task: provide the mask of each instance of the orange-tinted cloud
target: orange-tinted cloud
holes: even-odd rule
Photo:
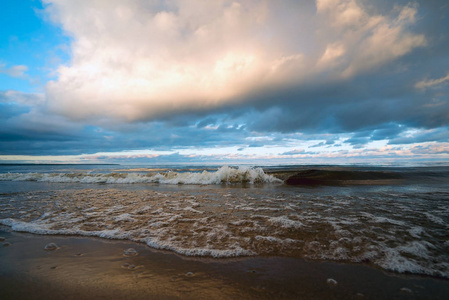
[[[49,108],[73,119],[96,120],[103,117],[129,121],[152,120],[172,114],[210,110],[245,100],[262,89],[268,90],[283,87],[301,87],[313,82],[346,79],[387,63],[427,43],[424,36],[410,31],[409,26],[415,23],[417,8],[410,5],[399,7],[388,15],[382,15],[368,10],[357,0],[316,1],[316,7],[294,1],[198,1],[152,1],[136,0],[124,2],[116,0],[75,1],[63,0],[44,0],[48,5],[46,11],[54,21],[59,23],[72,38],[72,57],[70,63],[59,67],[57,79],[48,83],[46,89]]]

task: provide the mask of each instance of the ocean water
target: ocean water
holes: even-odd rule
[[[205,256],[219,259],[241,256],[282,256],[331,261],[368,264],[393,272],[418,274],[449,278],[449,167],[439,166],[433,167],[292,166],[246,167],[166,166],[162,167],[109,165],[0,165],[0,224],[8,226],[13,230],[38,234],[93,236],[108,239],[120,239],[143,243],[155,249],[164,249],[188,256]]]

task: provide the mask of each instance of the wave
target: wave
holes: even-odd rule
[[[145,244],[152,248],[167,250],[188,256],[231,257],[255,255],[274,256],[289,256],[317,260],[345,261],[355,263],[368,263],[394,272],[421,274],[449,278],[449,242],[447,236],[449,221],[448,194],[415,192],[401,192],[401,188],[393,193],[361,192],[337,194],[300,192],[296,189],[286,188],[267,188],[169,189],[162,192],[150,189],[92,188],[28,192],[0,195],[0,224],[11,227],[12,230],[37,234],[94,236],[102,238],[128,240]]]
[[[283,181],[271,175],[265,174],[262,168],[241,167],[235,168],[224,166],[214,172],[205,171],[201,172],[174,172],[170,171],[161,173],[149,173],[145,174],[133,173],[92,173],[88,172],[76,173],[6,173],[0,174],[0,181],[31,181],[44,182],[67,183],[95,183],[118,184],[152,183],[169,184],[211,185],[216,184],[249,183],[249,184],[264,183],[281,183]]]
[[[147,244],[149,247],[160,250],[166,250],[187,256],[208,256],[216,258],[226,258],[244,256],[252,256],[257,254],[255,253],[244,249],[238,246],[232,245],[227,249],[202,248],[198,247],[194,248],[180,247],[168,241],[162,241],[157,238],[135,238],[131,236],[129,232],[126,232],[119,229],[109,230],[89,231],[70,228],[54,230],[47,224],[43,224],[28,222],[24,222],[12,219],[0,219],[0,224],[11,227],[13,231],[30,233],[44,235],[62,235],[75,236],[96,237],[117,240],[128,240]]]

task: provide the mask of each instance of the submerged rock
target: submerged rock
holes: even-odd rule
[[[7,242],[6,242],[2,244],[4,245],[2,246],[7,247],[11,245],[11,243]]]
[[[2,242],[6,240],[6,238],[4,237],[0,237],[0,242]]]
[[[60,248],[57,244],[54,243],[51,243],[47,244],[44,248],[44,250],[48,251],[52,251],[56,250]]]

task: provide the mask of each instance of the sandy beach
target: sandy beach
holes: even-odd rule
[[[261,299],[445,299],[449,293],[449,280],[430,277],[389,273],[366,265],[344,264],[332,262],[307,261],[302,259],[283,257],[244,257],[236,259],[212,259],[180,256],[167,251],[158,251],[137,243],[81,237],[45,236],[10,231],[7,227],[1,227],[0,236],[5,238],[0,249],[0,298],[5,299]],[[50,243],[54,243],[60,247],[55,250],[44,250],[45,246]],[[137,250],[137,255],[125,253],[130,248]]]

